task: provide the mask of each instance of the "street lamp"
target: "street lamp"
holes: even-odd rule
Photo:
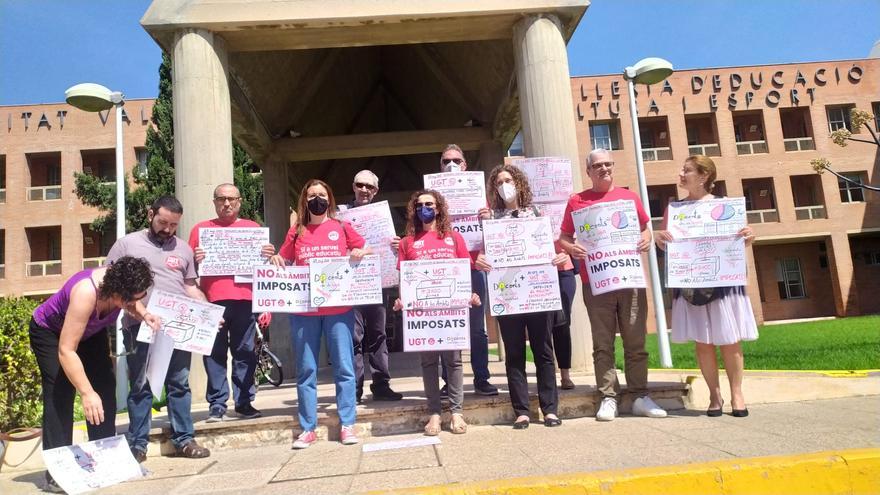
[[[650,85],[663,81],[674,71],[671,63],[661,58],[652,57],[641,60],[631,67],[625,67],[624,76],[628,84],[628,88],[631,120],[636,158],[636,166],[638,177],[640,197],[649,217],[652,217],[649,204],[642,152],[634,87],[635,83]],[[658,338],[661,366],[665,368],[671,368],[672,364],[665,313],[665,308],[662,295],[656,251],[653,245],[649,250],[649,265],[652,294]],[[649,221],[648,228],[652,226]]]

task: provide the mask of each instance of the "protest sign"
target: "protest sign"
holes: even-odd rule
[[[736,286],[745,286],[747,282],[747,265],[744,238],[735,236],[709,237],[677,240],[666,244],[667,264],[667,286],[677,288],[702,288]]]
[[[316,308],[321,307],[352,306],[382,303],[382,283],[380,261],[378,256],[374,255],[364,256],[359,262],[351,261],[349,256],[335,257],[313,258],[309,259],[311,305]]]
[[[746,216],[745,198],[719,198],[697,201],[673,202],[669,204],[667,215],[667,229],[675,239],[690,238],[706,236],[721,236],[729,234],[735,234],[747,225]]]
[[[161,331],[174,342],[173,348],[206,355],[211,353],[225,307],[179,295],[172,294],[161,290],[153,290],[146,310],[161,319]],[[145,323],[141,323],[137,337],[138,341],[149,343],[153,342],[153,330]]]
[[[561,225],[567,205],[567,202],[555,202],[553,203],[538,203],[534,204],[542,216],[550,219],[551,223],[551,227],[553,234],[553,240],[556,241],[559,239],[561,232]]]
[[[569,159],[556,157],[540,157],[538,158],[526,158],[513,160],[513,165],[523,170],[528,179],[535,203],[566,202],[572,193],[573,189],[571,163]]]
[[[401,261],[400,296],[404,309],[468,308],[472,293],[470,259],[453,259]]]
[[[252,300],[252,312],[257,313],[265,312],[286,313],[304,313],[317,310],[310,305],[310,279],[309,266],[289,266],[281,269],[271,265],[255,267],[253,279]]]
[[[111,437],[75,445],[56,448],[42,451],[44,464],[54,480],[67,494],[74,495],[114,485],[132,479],[144,477],[140,466],[133,456],[124,435]]]
[[[466,308],[455,308],[457,309],[415,310],[403,310],[404,342],[404,352],[436,351],[451,350],[470,350],[470,337],[469,326],[470,310]]]
[[[642,265],[641,253],[636,247],[609,246],[597,248],[587,253],[586,264],[592,295],[598,295],[619,289],[646,288],[646,283]]]
[[[562,309],[557,268],[549,264],[540,265],[515,267],[494,269],[488,272],[488,292],[491,314],[495,316],[558,310]]]
[[[396,268],[398,253],[390,245],[392,238],[396,236],[388,201],[382,201],[344,210],[337,213],[337,218],[350,223],[355,231],[366,240],[366,244],[372,248],[374,254],[379,256],[382,276],[382,287],[392,287],[397,285],[399,278],[399,274]]]
[[[586,266],[592,295],[597,295],[620,289],[646,287],[644,273],[641,261],[641,254],[637,248],[641,230],[634,202],[627,200],[597,203],[571,213],[578,243],[587,250]]]
[[[483,230],[486,261],[495,268],[550,263],[555,256],[550,218],[540,217],[529,218],[508,218],[483,221]]]
[[[270,243],[269,238],[269,228],[199,228],[199,247],[205,251],[205,257],[198,267],[200,276],[247,275],[252,274],[254,265],[261,265],[266,262],[261,255],[262,246]]]
[[[479,209],[487,207],[484,172],[480,171],[467,171],[463,172],[449,172],[424,175],[424,189],[432,189],[441,193],[446,200],[449,215],[468,215],[477,213]]]
[[[479,251],[483,249],[483,232],[480,217],[477,215],[459,215],[451,217],[451,227],[462,236],[469,252],[474,251]]]

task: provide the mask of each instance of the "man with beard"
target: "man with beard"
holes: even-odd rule
[[[196,273],[193,252],[189,245],[175,235],[183,210],[181,203],[173,196],[164,196],[155,200],[148,212],[149,228],[129,234],[115,242],[106,258],[109,264],[123,256],[141,257],[149,263],[154,275],[154,283],[143,302],[146,307],[153,289],[159,289],[170,293],[206,301],[206,297],[196,284]],[[130,422],[127,438],[134,457],[140,462],[145,461],[151,421],[152,391],[144,373],[150,344],[135,340],[141,323],[127,315],[123,318],[125,346],[130,350],[128,360],[130,389],[127,404]],[[194,438],[194,430],[191,412],[191,392],[188,381],[191,358],[191,352],[174,350],[169,365],[164,384],[167,396],[168,414],[172,430],[171,441],[180,457],[203,458],[211,455],[209,450],[198,445]]]

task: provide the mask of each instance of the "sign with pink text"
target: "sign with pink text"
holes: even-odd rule
[[[528,179],[535,203],[566,202],[573,190],[571,162],[568,158],[552,157],[513,159],[513,165],[523,170]]]
[[[211,353],[225,308],[222,306],[159,290],[153,290],[146,310],[161,319],[161,331],[174,342],[173,347],[175,349],[207,355]],[[145,323],[141,323],[137,337],[138,341],[149,343],[153,342],[153,330]]]
[[[706,237],[678,240],[666,243],[667,265],[667,286],[678,288],[702,288],[736,286],[745,286],[747,282],[747,265],[744,238],[733,235],[720,237]]]
[[[469,316],[471,311],[467,308],[455,308],[453,309],[443,309],[425,310],[419,309],[409,310],[403,309],[404,343],[404,352],[444,351],[449,350],[470,350]]]
[[[629,200],[597,203],[572,213],[577,243],[587,249],[586,267],[592,295],[598,295],[620,289],[645,288],[646,284],[641,254],[637,247],[641,230],[634,202]]]
[[[308,266],[288,266],[282,269],[272,265],[254,267],[252,294],[252,312],[257,313],[267,312],[282,313],[304,313],[316,311],[311,305],[310,284],[310,271]]]
[[[534,205],[538,210],[542,217],[546,217],[550,219],[554,242],[559,239],[561,232],[561,225],[567,205],[567,202],[554,202],[552,203],[535,203]]]
[[[457,215],[451,217],[451,227],[462,236],[469,252],[475,251],[479,251],[483,249],[483,234],[481,220],[478,215]]]
[[[432,189],[441,193],[446,200],[449,215],[470,215],[475,214],[482,208],[487,207],[484,171],[465,171],[463,172],[449,172],[424,175],[424,189]]]
[[[494,269],[488,272],[488,293],[491,315],[496,316],[559,310],[562,309],[557,268],[548,264],[543,265],[523,266]]]
[[[404,309],[431,309],[454,308],[468,308],[472,294],[470,260],[456,258],[452,259],[422,260],[401,261],[400,296]]]
[[[745,198],[739,197],[737,198],[718,198],[696,201],[673,202],[669,204],[667,216],[667,229],[675,239],[692,238],[710,236],[722,236],[736,233],[747,225],[746,214]]]
[[[382,303],[382,283],[380,259],[376,254],[363,257],[360,261],[351,261],[350,256],[319,258],[309,258],[311,306],[316,308],[324,307],[368,305]]]
[[[488,263],[494,268],[550,263],[555,256],[554,240],[550,218],[545,217],[532,217],[528,218],[508,218],[483,221],[483,229],[485,256]]]
[[[391,241],[396,235],[388,201],[381,201],[338,212],[337,218],[350,223],[355,231],[366,240],[366,244],[372,248],[373,253],[379,256],[382,270],[382,287],[388,287],[397,286],[399,275],[396,268],[398,253],[391,246]]]
[[[138,463],[134,458],[124,435],[116,436],[74,445],[60,447],[42,451],[44,464],[54,480],[67,494],[75,495],[114,485],[128,480],[145,477]],[[106,422],[113,420],[105,418]]]
[[[265,261],[261,254],[262,246],[270,243],[268,228],[260,227],[256,228],[199,228],[199,247],[205,251],[205,257],[198,266],[199,276],[252,275],[254,265],[263,265]]]

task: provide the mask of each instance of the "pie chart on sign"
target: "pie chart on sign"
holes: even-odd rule
[[[732,218],[735,213],[734,207],[725,204],[723,205],[718,205],[712,209],[711,214],[711,218],[717,221],[723,221]]]
[[[611,219],[612,226],[618,229],[622,229],[628,227],[628,219],[626,213],[623,211],[618,211],[612,214]]]

